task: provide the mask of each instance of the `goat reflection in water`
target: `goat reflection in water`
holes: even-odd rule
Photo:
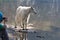
[[[18,24],[19,26],[20,27],[24,29],[26,29],[27,25],[29,21],[30,15],[32,13],[36,14],[35,10],[33,9],[35,8],[24,6],[19,6],[16,11],[15,22],[15,27],[16,29]],[[20,40],[21,40],[25,39],[26,40],[26,34],[27,33],[21,33],[20,31]]]

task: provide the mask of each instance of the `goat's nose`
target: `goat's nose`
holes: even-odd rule
[[[17,28],[16,25],[15,28]]]

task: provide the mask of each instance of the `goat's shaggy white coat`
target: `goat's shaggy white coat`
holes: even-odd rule
[[[16,25],[18,25],[24,28],[24,30],[27,26],[27,22],[28,23],[30,17],[30,13],[35,13],[34,9],[32,7],[20,6],[19,6],[16,11],[15,21]],[[29,15],[29,16],[28,17],[28,15]],[[28,18],[28,19],[27,20],[27,18]]]

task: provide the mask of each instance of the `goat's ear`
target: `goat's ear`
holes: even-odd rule
[[[31,9],[35,10],[34,9],[36,8],[31,7]]]
[[[32,5],[31,8],[32,9],[33,9]]]
[[[35,10],[33,9],[35,8],[31,7],[32,10]]]

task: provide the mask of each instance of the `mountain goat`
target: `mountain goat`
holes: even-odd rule
[[[35,13],[36,14],[35,10],[31,7],[23,6],[19,6],[16,11],[15,22],[15,24],[20,26],[24,29],[26,29],[28,21],[29,21],[28,14],[30,16],[31,13]],[[28,18],[28,19],[27,20],[27,18]]]

